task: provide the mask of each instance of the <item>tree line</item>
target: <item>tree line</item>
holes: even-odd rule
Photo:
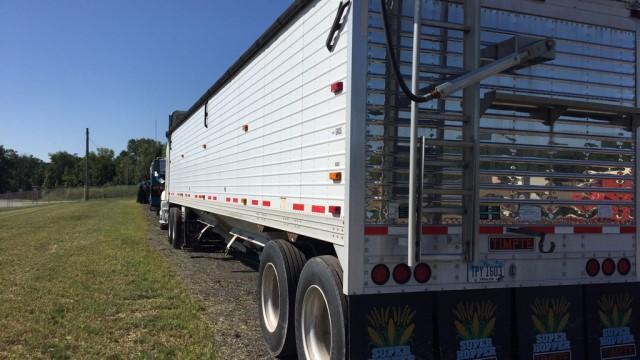
[[[35,187],[48,189],[62,187],[84,186],[84,157],[64,151],[59,151],[49,154],[50,159],[48,163],[30,155],[20,154],[16,151],[0,145],[0,193],[31,190]],[[133,185],[147,179],[149,175],[149,166],[154,158],[164,156],[164,145],[160,142],[146,138],[128,140],[127,149],[122,151],[116,156],[114,150],[107,148],[99,148],[89,153],[89,186],[117,185]]]

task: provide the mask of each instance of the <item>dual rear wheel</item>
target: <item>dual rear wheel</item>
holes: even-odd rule
[[[307,260],[304,254],[292,244],[283,240],[273,240],[266,245],[261,255],[257,296],[258,298],[260,322],[263,336],[272,354],[277,357],[286,357],[297,353],[299,359],[318,360],[344,359],[345,355],[345,298],[342,292],[342,271],[337,258],[330,256],[320,256]]]
[[[184,236],[182,219],[181,210],[176,207],[172,207],[169,211],[168,240],[172,247],[176,249],[182,248],[184,241]]]

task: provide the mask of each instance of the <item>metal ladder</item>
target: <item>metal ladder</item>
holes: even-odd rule
[[[409,241],[415,245],[409,247],[408,262],[411,267],[422,260],[421,237],[424,217],[442,223],[448,218],[461,218],[463,247],[463,255],[456,260],[473,261],[473,252],[479,219],[478,211],[479,156],[478,142],[480,98],[479,83],[463,89],[462,140],[446,140],[444,130],[439,129],[436,139],[419,138],[417,142],[410,145],[417,153],[412,164],[418,171],[411,171],[410,191],[409,220],[410,226],[414,223],[414,229],[409,231]],[[442,2],[441,21],[425,20],[414,14],[414,49],[419,48],[419,36],[422,26],[428,26],[440,29],[440,69],[432,69],[444,83],[448,77],[457,75],[447,65],[447,50],[448,34],[450,30],[463,31],[464,72],[476,71],[480,65],[480,46],[479,35],[480,7],[478,1],[465,1],[465,16],[463,25],[447,22],[448,2]],[[416,103],[411,103],[413,124],[423,120]],[[452,174],[460,174],[462,179],[459,183],[445,184],[443,179]],[[419,69],[418,58],[414,50],[413,74]],[[415,14],[421,14],[421,0],[416,0],[415,5]],[[445,111],[445,101],[441,99],[438,102],[438,111]],[[412,91],[417,92],[417,77],[413,76]],[[417,128],[412,127],[412,138],[417,138]],[[411,220],[412,215],[416,218],[415,222]],[[430,257],[439,257],[435,253]],[[451,258],[450,254],[442,257]],[[413,188],[415,195],[410,194]],[[426,178],[432,180],[427,183]]]
[[[498,73],[529,66],[555,58],[555,42],[550,39],[537,39],[522,37],[515,37],[480,50],[480,2],[476,0],[465,0],[464,5],[464,25],[449,23],[445,17],[442,21],[425,20],[421,18],[421,5],[424,0],[415,0],[414,7],[412,81],[410,94],[402,80],[398,81],[403,87],[406,96],[411,99],[409,195],[408,256],[408,265],[413,266],[421,261],[422,214],[429,214],[439,216],[454,215],[461,216],[462,227],[463,257],[469,263],[478,258],[477,240],[479,224],[479,184],[480,180],[479,157],[479,127],[481,112],[480,81]],[[443,136],[436,140],[418,139],[418,122],[422,120],[417,101],[424,102],[434,99],[442,99],[459,90],[463,90],[462,113],[462,141],[448,140]],[[420,44],[423,26],[441,28],[441,42],[447,42],[447,30],[463,31],[463,73],[459,72],[450,78],[443,78],[446,74],[451,75],[451,70],[441,61],[441,69],[425,70],[420,61]],[[462,174],[461,186],[442,186],[425,189],[425,175],[436,177],[454,169]],[[425,89],[418,89],[420,71],[441,74],[442,84]],[[428,150],[439,150],[447,147],[458,148],[461,159],[429,158]],[[461,198],[459,206],[443,206],[443,198],[452,196]],[[440,206],[424,205],[424,194],[439,199]],[[440,46],[441,59],[446,59],[446,46]],[[392,53],[391,62],[398,74]],[[481,66],[481,59],[490,61]],[[387,38],[388,52],[391,47]],[[443,6],[448,6],[448,2],[442,2]],[[402,77],[396,73],[396,78]]]

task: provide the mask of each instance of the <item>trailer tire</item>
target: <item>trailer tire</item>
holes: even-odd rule
[[[170,209],[168,217],[168,241],[171,245],[172,242],[173,228],[173,213]]]
[[[346,359],[346,302],[342,287],[342,270],[338,259],[333,256],[317,256],[308,261],[304,267],[297,287],[295,325],[298,357],[300,360],[339,359]]]
[[[294,322],[295,312],[295,300],[297,284],[306,259],[303,253],[292,244],[284,240],[272,240],[267,243],[260,256],[260,260],[257,296],[260,324],[263,336],[271,353],[276,357],[283,357],[294,354],[296,350]]]
[[[169,228],[168,235],[168,243],[171,244],[173,243],[173,237],[175,236],[176,228],[176,219],[177,211],[173,209],[176,209],[174,208],[170,208],[169,212],[168,221]]]
[[[170,237],[170,241],[173,248],[177,249],[181,249],[184,241],[183,238],[182,226],[182,222],[181,215],[178,208],[170,208],[170,226],[172,229]]]

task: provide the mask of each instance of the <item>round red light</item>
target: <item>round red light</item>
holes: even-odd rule
[[[587,264],[586,265],[586,271],[588,275],[592,277],[597,275],[599,273],[600,269],[600,265],[598,261],[598,260],[591,258],[593,259],[588,260]]]
[[[374,283],[378,285],[382,285],[384,284],[388,281],[390,274],[389,270],[387,266],[383,264],[379,264],[375,266],[374,267],[371,273],[371,278]]]
[[[610,276],[611,275],[615,272],[616,266],[614,260],[610,258],[608,258],[602,261],[602,271],[606,276]]]
[[[408,282],[411,276],[411,270],[408,265],[404,264],[399,264],[397,265],[396,265],[393,271],[393,277],[396,282],[400,284],[404,284],[404,283]]]
[[[417,265],[416,265],[414,269],[414,276],[415,280],[419,283],[425,283],[430,280],[431,274],[431,269],[428,264],[421,263]]]
[[[631,264],[629,260],[626,258],[621,258],[618,262],[617,266],[618,272],[622,275],[626,275],[630,272],[631,268]]]

